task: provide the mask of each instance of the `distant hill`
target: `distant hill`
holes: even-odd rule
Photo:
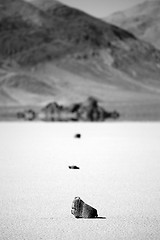
[[[6,106],[10,105],[8,106],[15,105],[17,104],[16,100],[11,97],[11,96],[6,93],[4,89],[0,88],[0,106],[3,105],[1,106]]]
[[[117,12],[103,20],[105,20],[122,28],[131,32],[140,39],[145,40],[149,42],[155,46],[155,47],[160,48],[160,0],[154,0],[150,1],[146,1],[131,8],[123,11]]]
[[[13,18],[14,20],[14,17],[16,22],[17,18],[20,20],[20,19],[25,22],[28,22],[29,24],[34,23],[32,24],[39,25],[44,24],[44,19],[43,17],[44,13],[28,2],[26,2],[22,0],[0,0],[0,20],[2,21],[1,26],[3,23],[4,19],[11,18],[12,18],[12,22],[14,22]]]
[[[160,51],[155,48],[150,44],[139,39],[131,33],[116,26],[91,16],[82,11],[67,6],[57,1],[47,0],[34,0],[33,2],[20,0],[0,0],[0,31],[1,35],[0,42],[0,95],[6,93],[11,99],[15,99],[15,104],[26,105],[37,105],[41,106],[48,103],[52,100],[65,103],[70,102],[82,101],[89,96],[94,96],[100,99],[101,103],[106,106],[123,106],[124,111],[124,102],[136,105],[138,100],[146,103],[150,98],[154,101],[159,101],[160,83]]]
[[[6,0],[8,1],[3,1],[5,8],[1,8],[2,16],[5,11],[4,17],[0,20],[0,29],[1,33],[0,44],[0,57],[3,64],[4,60],[14,62],[21,66],[33,66],[41,62],[52,61],[58,62],[70,57],[76,61],[82,57],[84,59],[90,56],[94,59],[94,55],[101,58],[100,53],[102,50],[107,52],[113,59],[112,65],[118,69],[127,72],[132,75],[132,68],[134,68],[135,75],[137,74],[144,75],[140,72],[140,68],[145,70],[147,65],[148,70],[152,70],[152,76],[153,74],[160,71],[156,64],[160,63],[160,51],[158,51],[148,44],[138,40],[135,36],[128,32],[110,24],[104,22],[76,9],[60,4],[55,5],[55,1],[53,1],[54,7],[46,8],[42,11],[37,8],[37,1],[33,2],[36,5],[20,0]],[[38,6],[42,6],[44,2],[42,0]],[[51,0],[49,0],[49,7],[51,4]],[[40,19],[36,21],[36,23],[34,19]],[[17,7],[20,10],[16,11]]]

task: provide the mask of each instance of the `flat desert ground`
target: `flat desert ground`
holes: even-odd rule
[[[119,240],[158,240],[160,235],[160,149],[159,145],[160,139],[160,123],[118,123],[96,124],[74,124],[36,123],[6,123],[2,122],[0,125],[0,230],[1,240],[47,240],[60,239]],[[93,219],[76,219],[71,213],[71,209],[72,201],[75,196],[80,196],[83,201],[97,209],[99,218]],[[80,170],[72,170],[67,167],[73,164],[79,166]],[[73,136],[80,132],[82,137],[78,139]]]

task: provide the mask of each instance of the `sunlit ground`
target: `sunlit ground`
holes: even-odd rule
[[[160,138],[160,124],[146,123],[118,123],[96,124],[72,124],[36,123],[0,123],[0,225],[1,239],[6,240],[10,239],[19,240],[23,239],[27,240],[74,239],[105,239],[116,240],[149,239],[158,240],[160,235],[160,150],[159,146]],[[97,209],[99,216],[106,218],[94,219],[75,219],[71,212],[71,204],[75,196],[80,196],[83,201]],[[79,166],[80,170],[71,170],[67,167],[73,164]],[[81,139],[73,137],[77,133],[81,133]]]

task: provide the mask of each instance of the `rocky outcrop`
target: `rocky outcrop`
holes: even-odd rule
[[[32,120],[53,121],[76,121],[101,122],[106,120],[107,119],[116,119],[120,117],[120,114],[116,111],[110,112],[106,111],[103,107],[99,106],[98,102],[95,98],[91,97],[90,96],[87,100],[81,103],[77,103],[67,106],[62,106],[55,102],[50,103],[41,109],[38,113],[31,109],[27,110],[23,112],[18,112],[17,114],[17,118],[21,120],[28,120],[32,121]],[[75,136],[77,138],[82,137],[78,134],[79,135]]]
[[[84,121],[103,121],[105,116],[105,111],[102,107],[98,106],[98,102],[95,98],[91,97],[89,97],[84,103],[76,104],[73,105],[72,112],[76,112],[76,116],[79,120]]]
[[[36,119],[36,112],[34,110],[30,109],[28,110],[27,110],[23,112],[18,112],[17,114],[17,118],[20,120],[32,121]]]
[[[82,201],[80,197],[75,197],[72,203],[72,207],[71,212],[75,217],[76,218],[94,218],[98,217],[98,215],[97,210],[89,205]]]
[[[48,121],[90,121],[101,122],[106,120],[107,118],[116,119],[120,117],[119,113],[115,111],[111,112],[108,112],[98,104],[98,102],[95,98],[91,97],[90,97],[84,102],[80,103],[76,103],[70,106],[61,106],[54,102],[49,104],[42,109],[43,120]]]

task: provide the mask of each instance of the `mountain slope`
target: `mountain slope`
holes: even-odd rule
[[[158,48],[160,48],[160,18],[160,1],[158,0],[153,0],[151,1],[146,1],[131,8],[130,9],[115,13],[110,16],[105,18],[104,20],[120,27],[131,32],[141,39],[149,42]]]
[[[22,20],[31,24],[34,24],[39,26],[45,23],[44,13],[38,9],[33,5],[28,2],[26,2],[22,0],[0,0],[0,20],[3,20],[11,17],[16,19],[17,18],[21,18]]]
[[[39,26],[33,22],[31,24],[20,16],[10,16],[1,20],[0,30],[2,34],[0,41],[0,48],[2,63],[4,59],[12,63],[15,62],[21,66],[33,66],[41,62],[50,61],[58,62],[64,60],[69,57],[76,61],[80,58],[86,59],[85,58],[97,56],[101,59],[100,52],[102,50],[106,51],[113,59],[113,66],[118,69],[127,73],[133,76],[132,71],[127,71],[131,68],[134,68],[134,74],[142,76],[139,72],[147,67],[148,71],[152,71],[153,79],[157,78],[157,73],[160,74],[156,64],[160,62],[160,51],[156,51],[152,46],[137,39],[130,33],[117,27],[90,16],[81,11],[66,6],[62,4],[58,4],[51,8],[44,10],[42,19],[48,20],[48,26],[45,22],[43,26]],[[144,76],[146,79],[148,72]]]
[[[33,5],[42,10],[45,11],[49,9],[52,9],[58,5],[62,5],[61,4],[59,1],[53,0],[46,0],[48,1],[44,0],[25,0],[32,3]]]
[[[135,104],[136,108],[147,103],[153,105],[159,103],[160,75],[160,51],[156,49],[150,44],[138,39],[131,33],[118,27],[100,20],[74,8],[69,7],[56,1],[45,0],[31,2],[19,0],[7,0],[6,2],[0,1],[4,8],[1,9],[0,28],[1,35],[0,42],[0,69],[6,73],[0,77],[0,87],[7,95],[16,100],[16,103],[22,105],[37,105],[41,106],[51,101],[63,102],[64,104],[82,101],[87,97],[92,95],[98,98],[103,105],[110,108],[116,106],[123,111],[129,104],[129,108]],[[29,14],[33,11],[34,18],[29,18]],[[9,3],[11,4],[13,10],[11,11]],[[22,15],[20,9],[24,11]],[[18,5],[19,11],[16,10]]]
[[[1,105],[4,106],[17,105],[17,104],[16,100],[11,97],[9,93],[8,95],[3,88],[2,90],[0,87],[0,107]]]
[[[70,54],[81,51],[85,52],[87,48],[88,49],[103,48],[107,48],[111,41],[122,39],[134,38],[133,36],[126,31],[122,31],[116,27],[112,27],[109,25],[82,12],[72,8],[60,4],[53,8],[50,8],[44,11],[43,12],[43,18],[48,19],[48,25],[39,26],[36,24],[31,24],[20,16],[10,16],[1,20],[1,26],[0,30],[2,34],[2,38],[0,46],[3,46],[2,53],[4,57],[8,57],[12,56],[17,62],[24,65],[28,64],[32,65],[44,60],[50,60],[64,57],[66,54]],[[39,52],[37,57],[35,56]],[[30,52],[34,51],[33,54]]]

